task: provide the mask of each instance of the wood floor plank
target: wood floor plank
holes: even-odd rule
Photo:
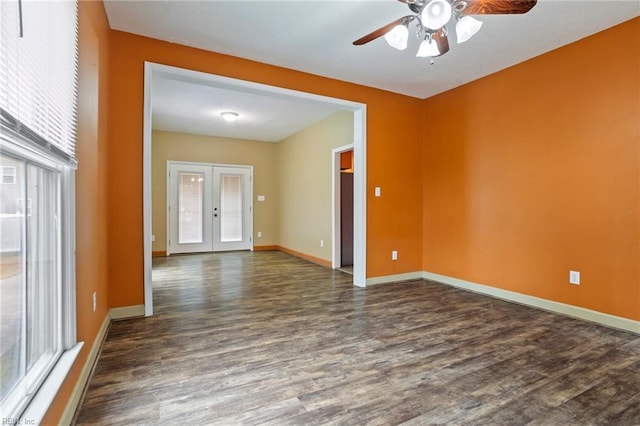
[[[578,425],[595,424],[640,425],[640,336],[510,303],[429,281],[417,280],[358,289],[351,284],[352,275],[321,267],[279,252],[264,251],[192,255],[154,258],[154,316],[112,323],[88,389],[75,420],[77,424],[195,424],[350,425],[501,424]]]

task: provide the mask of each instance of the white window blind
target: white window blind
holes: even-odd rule
[[[1,117],[3,129],[15,132],[26,137],[31,141],[69,163],[75,164],[75,148],[77,81],[77,9],[75,1],[35,1],[1,0],[0,5],[0,86],[2,91],[0,98]]]
[[[225,175],[221,176],[220,189],[220,211],[221,221],[220,242],[237,242],[243,240],[243,179],[243,175]]]
[[[178,206],[178,244],[191,244],[204,242],[204,202],[205,204],[204,193],[205,186],[204,179],[204,173],[179,173]]]

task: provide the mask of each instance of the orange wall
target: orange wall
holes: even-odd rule
[[[142,153],[143,79],[144,61],[159,63],[359,102],[367,104],[368,126],[368,193],[372,194],[374,185],[383,187],[384,198],[369,198],[368,213],[368,277],[419,270],[421,263],[421,186],[407,183],[420,182],[420,152],[422,135],[416,132],[415,111],[421,107],[420,100],[348,83],[156,40],[112,30],[110,70],[111,79],[109,198],[109,274],[111,282],[111,307],[129,306],[143,303],[142,172]],[[392,249],[400,250],[400,260],[392,262],[389,255]]]
[[[354,160],[353,151],[353,150],[348,150],[350,151],[342,152],[340,155],[340,168],[341,170],[348,169],[353,169]]]
[[[107,202],[106,198],[107,146],[107,101],[108,27],[102,3],[82,1],[79,6],[79,105],[77,149],[79,164],[76,176],[76,274],[77,338],[85,343],[68,377],[44,419],[43,424],[57,424],[65,408],[99,330],[108,312],[107,247]],[[92,293],[97,292],[97,312],[92,311]]]
[[[145,60],[366,103],[368,120],[368,277],[425,270],[640,320],[640,207],[639,54],[638,19],[431,99],[423,101],[334,80],[109,30],[101,2],[80,1],[80,62],[77,197],[77,289],[78,339],[86,343],[70,374],[43,422],[57,425],[109,308],[143,303],[142,254],[142,140],[143,64]],[[424,134],[416,136],[415,109],[424,106]],[[581,287],[567,285],[569,268],[583,272]],[[374,185],[383,187],[383,198],[371,197]],[[98,292],[97,312],[91,310],[92,292]],[[389,261],[392,248],[400,251],[398,262]],[[595,61],[592,52],[609,52]]]
[[[464,86],[424,101],[423,198],[424,221],[423,264],[424,270],[633,319],[640,320],[640,100],[640,19],[636,19]],[[568,285],[569,270],[581,271],[581,286]]]

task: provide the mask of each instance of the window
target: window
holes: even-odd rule
[[[3,423],[20,424],[39,423],[82,346],[76,342],[75,324],[74,195],[77,64],[76,2],[33,2],[2,0],[0,4],[0,217],[0,411]]]
[[[2,166],[1,169],[1,183],[4,184],[12,184],[12,185],[16,183],[16,167],[12,166]]]
[[[2,325],[0,329],[0,373],[2,377],[0,395],[4,409],[20,405],[20,401],[37,389],[44,376],[43,372],[48,372],[61,354],[60,333],[60,321],[59,271],[61,262],[59,246],[61,240],[57,221],[60,216],[60,171],[47,167],[41,163],[10,156],[4,151],[0,157],[0,163],[15,163],[17,171],[15,190],[3,190],[0,197],[3,212],[15,209],[14,213],[3,213],[0,218],[2,272],[0,272]],[[26,214],[26,199],[31,205],[30,214]]]

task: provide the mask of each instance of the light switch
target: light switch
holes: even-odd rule
[[[374,191],[375,197],[381,197],[381,188],[376,186]]]

